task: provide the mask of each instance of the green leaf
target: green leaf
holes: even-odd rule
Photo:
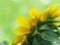
[[[55,25],[52,23],[48,23],[46,24],[48,28],[54,30],[54,29],[58,30],[56,25]]]
[[[41,26],[41,27],[37,30],[41,33],[45,31],[51,31],[58,30],[58,28],[52,23],[45,23],[45,24]]]
[[[47,30],[48,28],[47,24],[42,25],[39,29],[42,30]]]
[[[35,35],[33,42],[33,45],[51,45],[53,44],[49,41],[43,39],[40,34],[36,34],[38,35]]]
[[[57,41],[58,39],[56,34],[52,31],[43,31],[45,32],[41,33],[41,37],[46,40],[49,41]]]
[[[55,32],[59,38],[60,36],[60,32],[56,31],[58,32]]]
[[[30,44],[28,45],[32,45],[33,40],[34,36],[31,35],[34,33],[31,33],[27,35],[27,42]]]
[[[40,45],[40,41],[39,43],[35,37],[33,40],[33,45]]]
[[[57,29],[57,26],[52,23],[47,23],[44,25],[42,26],[45,26],[46,29],[52,30]]]

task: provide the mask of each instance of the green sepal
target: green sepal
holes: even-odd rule
[[[47,21],[53,20],[52,16],[50,15],[52,14],[48,14],[46,20]]]
[[[33,41],[33,45],[40,45],[40,41],[39,43],[35,37],[34,37]]]
[[[38,32],[43,33],[41,32],[47,31],[51,31],[58,30],[57,26],[52,23],[45,23],[45,24],[41,26],[38,30]]]
[[[27,42],[30,44],[28,45],[32,45],[34,36],[33,37],[33,33],[31,33],[27,35]]]
[[[45,22],[41,22],[38,18],[37,20],[36,25],[37,28],[41,27],[44,23]]]
[[[58,32],[59,31],[55,32],[58,37],[60,37],[60,31]]]
[[[43,31],[45,32],[41,33],[41,37],[45,40],[53,42],[53,41],[57,41],[58,39],[58,37],[55,32],[51,31]]]
[[[40,34],[36,34],[33,41],[33,45],[52,45],[52,42],[48,41],[43,39]]]

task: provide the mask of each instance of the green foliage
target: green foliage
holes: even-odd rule
[[[49,19],[49,20],[46,20],[45,22],[42,22],[40,20],[37,19],[37,22],[36,22],[36,27],[34,26],[31,27],[31,30],[33,30],[33,32],[27,35],[27,39],[22,43],[22,45],[52,45],[53,43],[52,42],[56,41],[59,42],[59,39],[58,38],[60,36],[60,32],[58,31],[59,29],[58,29],[58,26],[57,26],[54,24],[55,21],[53,20],[50,15],[49,17],[47,16],[48,17],[47,19]],[[57,32],[54,31],[54,30],[57,30]],[[50,19],[52,19],[50,20]],[[52,20],[52,21],[51,20]]]
[[[41,37],[44,39],[52,42],[58,40],[58,38],[56,34],[52,31],[43,31],[45,32],[41,33]]]

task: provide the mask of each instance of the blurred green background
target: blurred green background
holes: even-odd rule
[[[16,22],[15,19],[16,21],[16,16],[21,16],[22,15],[28,17],[28,10],[31,8],[36,8],[40,11],[43,12],[48,6],[52,4],[57,4],[55,3],[60,4],[60,0],[0,0],[0,42],[7,41],[8,41],[8,42],[12,40],[16,35],[14,34],[13,33],[14,28],[18,27],[17,26]]]

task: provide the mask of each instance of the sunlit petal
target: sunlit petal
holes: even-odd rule
[[[29,28],[23,27],[18,27],[20,28],[16,28],[14,31],[14,33],[20,35],[24,35],[30,33],[31,30]]]
[[[58,5],[59,7],[60,5],[60,4],[53,4],[53,5],[49,7],[44,11],[42,17],[41,15],[41,20],[44,21],[45,21],[48,15],[51,14],[52,17],[54,17],[53,13],[56,11]]]
[[[56,26],[60,26],[60,22],[56,22],[54,23]]]
[[[30,21],[30,25],[35,26],[36,24],[37,19],[34,17],[35,18],[31,18]]]
[[[26,27],[30,27],[30,25],[28,19],[24,17],[20,16],[18,16],[16,20],[17,23],[21,26]]]
[[[9,45],[18,44],[23,42],[26,38],[26,36],[20,36],[16,38],[14,40],[8,44]]]
[[[56,10],[59,5],[60,7],[60,4],[52,4],[54,5],[50,6],[50,13],[52,13],[53,14]]]
[[[58,9],[58,11],[57,9],[53,15],[53,16],[57,17],[55,16],[60,16],[60,9]]]
[[[41,14],[40,13],[39,11],[34,8],[31,8],[29,11],[29,13],[31,18],[35,17],[39,18]]]

